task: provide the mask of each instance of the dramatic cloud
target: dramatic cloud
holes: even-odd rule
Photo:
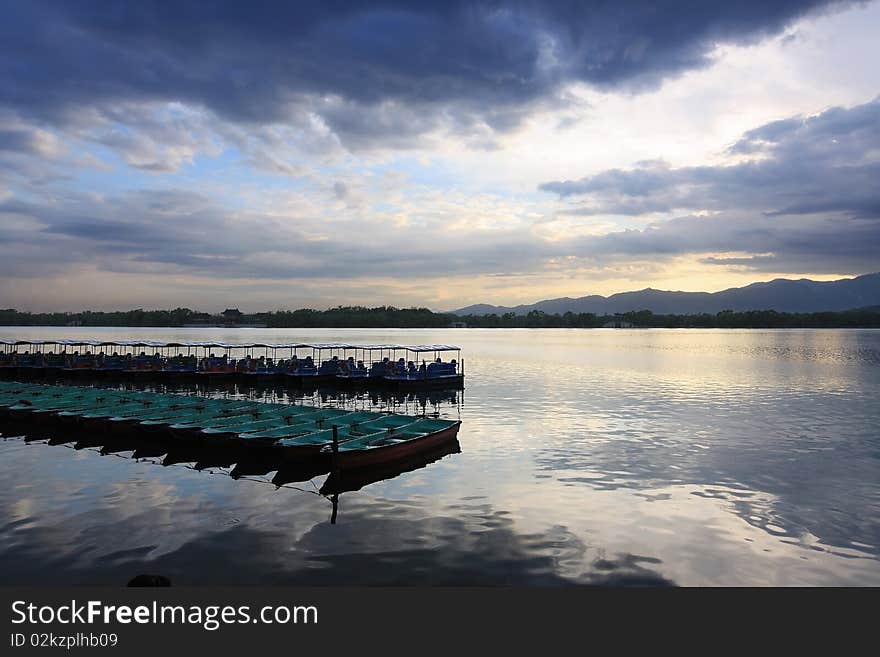
[[[517,272],[551,270],[561,262],[573,266],[610,265],[613,261],[694,256],[706,263],[773,271],[867,271],[876,266],[880,243],[880,192],[874,183],[880,179],[880,99],[854,108],[834,108],[815,116],[791,118],[752,129],[727,150],[730,157],[750,156],[750,160],[731,165],[673,168],[661,162],[646,162],[631,170],[606,171],[577,181],[545,183],[542,189],[577,199],[577,205],[561,208],[558,215],[644,214],[655,218],[648,227],[591,234],[548,231],[546,222],[516,221],[493,224],[492,199],[484,199],[481,205],[445,203],[428,195],[408,200],[388,190],[358,198],[353,184],[335,180],[319,193],[350,209],[341,218],[302,198],[292,209],[278,212],[228,209],[202,194],[177,190],[136,191],[114,196],[72,194],[52,202],[8,199],[0,203],[0,215],[7,223],[8,248],[0,248],[5,276],[33,276],[47,259],[54,269],[85,260],[107,271],[190,274],[231,279],[349,279],[366,276],[402,276],[441,277],[450,270],[459,275],[490,275],[510,272],[513,261]],[[391,240],[384,228],[401,216],[406,218]],[[655,216],[676,210],[692,214],[664,219]],[[459,217],[476,211],[482,222]],[[506,216],[505,207],[494,209],[495,216]]]
[[[880,6],[841,0],[719,3],[665,2],[316,2],[74,2],[0,2],[0,305],[76,307],[85,303],[223,305],[233,289],[243,293],[240,306],[254,310],[277,304],[326,306],[341,302],[426,304],[448,309],[479,301],[518,302],[562,294],[608,293],[646,285],[715,289],[751,281],[755,272],[826,276],[878,271],[880,140],[878,125],[880,79],[872,62],[880,55],[872,27],[880,23]]]
[[[541,189],[575,200],[577,204],[561,211],[576,216],[614,215],[651,216],[680,210],[703,214],[657,223],[646,229],[610,234],[594,242],[605,253],[686,253],[717,251],[743,251],[760,257],[706,258],[709,263],[745,265],[778,271],[798,271],[811,262],[813,269],[840,270],[876,266],[880,245],[880,99],[852,108],[833,108],[815,116],[786,118],[748,131],[727,151],[730,156],[749,156],[747,161],[728,165],[673,168],[663,162],[644,162],[630,170],[609,170],[579,180],[542,183]]]
[[[358,147],[383,137],[398,146],[439,126],[463,134],[506,130],[518,124],[529,105],[558,102],[566,83],[579,82],[606,89],[654,89],[665,78],[708,65],[717,45],[751,43],[776,32],[808,13],[851,4],[840,0],[789,0],[701,5],[682,1],[621,3],[605,2],[381,2],[213,3],[183,1],[124,4],[96,0],[72,3],[54,2],[5,3],[0,31],[0,106],[53,121],[82,121],[82,109],[131,102],[178,102],[202,108],[240,124],[303,124],[315,116],[346,143]]]

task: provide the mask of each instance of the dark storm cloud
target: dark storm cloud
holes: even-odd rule
[[[667,2],[394,2],[279,2],[215,3],[181,1],[124,3],[95,1],[4,3],[0,30],[0,104],[27,116],[76,122],[83,107],[135,101],[178,101],[205,106],[224,118],[247,123],[285,122],[298,116],[304,106],[321,116],[344,140],[365,140],[370,134],[405,137],[423,133],[442,121],[469,132],[478,123],[501,132],[519,123],[524,106],[554,98],[564,83],[577,80],[603,88],[650,88],[669,76],[707,65],[712,50],[718,43],[747,43],[775,33],[806,13],[852,3],[827,0],[717,3]]]
[[[645,162],[630,170],[610,170],[578,180],[544,183],[541,188],[577,202],[562,214],[587,216],[605,214],[641,215],[679,210],[710,212],[708,217],[693,216],[666,222],[645,230],[609,234],[598,241],[612,253],[680,253],[706,251],[750,251],[762,257],[705,260],[712,263],[775,267],[788,266],[816,272],[816,266],[831,267],[830,271],[850,271],[844,264],[848,258],[863,265],[858,271],[880,265],[880,157],[880,99],[852,108],[833,108],[813,117],[796,117],[770,123],[745,133],[728,151],[733,155],[751,155],[759,158],[733,165],[673,168],[662,162]],[[806,266],[812,257],[815,266]]]

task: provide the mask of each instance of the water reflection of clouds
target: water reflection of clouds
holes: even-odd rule
[[[518,501],[512,511],[522,532],[539,531],[549,517],[564,518],[569,531],[586,543],[595,543],[610,554],[628,553],[646,555],[657,561],[654,569],[668,579],[684,585],[726,585],[732,582],[742,585],[861,585],[880,583],[880,575],[874,558],[857,548],[837,548],[822,544],[812,534],[783,531],[772,523],[779,520],[770,513],[776,502],[772,495],[718,486],[707,492],[702,486],[680,484],[644,491],[623,488],[596,492],[548,478],[531,487],[528,496],[521,490],[508,490],[508,497]],[[760,514],[749,517],[733,507],[744,500],[751,502],[749,509]]]
[[[14,522],[28,520],[26,526],[7,524],[2,531],[4,581],[11,583],[120,583],[140,571],[160,572],[178,583],[261,583],[484,584],[562,584],[566,583],[669,584],[653,567],[657,562],[649,557],[592,551],[563,526],[528,534],[521,533],[509,513],[480,500],[444,505],[410,490],[406,500],[350,494],[342,495],[341,523],[330,526],[328,501],[308,495],[288,495],[251,481],[234,482],[224,477],[99,455],[93,451],[80,452],[80,466],[65,479],[42,479],[73,454],[64,448],[4,440],[2,449],[31,452],[15,454],[20,474],[8,473],[12,489],[27,488],[28,497],[0,502],[0,513]],[[97,475],[107,484],[82,486],[83,480]],[[74,513],[62,503],[74,496],[80,508]],[[570,577],[559,573],[561,563],[570,565]],[[416,481],[414,488],[425,490],[425,483]]]
[[[465,348],[468,381],[459,437],[462,453],[420,470],[341,496],[338,525],[329,526],[329,503],[316,496],[182,470],[143,465],[64,450],[63,459],[11,457],[0,461],[5,480],[23,486],[34,476],[46,486],[19,490],[19,511],[0,501],[2,517],[20,525],[3,530],[4,557],[62,558],[51,567],[78,582],[99,575],[112,584],[136,569],[170,568],[182,581],[208,582],[211,573],[222,573],[228,582],[273,581],[268,574],[273,568],[285,582],[456,583],[535,583],[665,581],[686,584],[880,584],[880,462],[877,445],[880,331],[495,331],[273,331],[272,340],[395,342],[457,342]],[[91,551],[74,558],[73,529],[89,523]],[[96,557],[110,554],[111,565],[94,566]],[[98,543],[109,531],[124,538]],[[52,545],[38,556],[36,544]]]
[[[57,554],[80,555],[83,565],[111,554],[143,549],[152,558],[178,550],[198,537],[222,531],[234,523],[259,521],[269,513],[282,518],[289,513],[271,486],[242,480],[231,487],[229,478],[212,476],[207,472],[195,472],[181,466],[166,468],[151,463],[100,455],[91,449],[78,452],[65,448],[10,440],[2,443],[6,457],[12,449],[17,467],[4,473],[6,480],[27,503],[32,530],[40,534],[35,546],[51,564]],[[296,497],[298,517],[309,516],[316,522],[326,519],[330,508],[324,499],[301,494]],[[5,532],[0,538],[8,548],[21,542]],[[15,517],[15,509],[3,509],[3,517]],[[248,489],[259,486],[257,493],[248,495]],[[248,504],[239,504],[236,499],[246,499]]]
[[[601,352],[598,359],[576,347],[572,364],[558,367],[559,347],[553,346],[549,362],[536,358],[519,363],[516,377],[505,376],[477,391],[471,384],[465,418],[474,441],[494,433],[493,445],[505,444],[505,449],[530,451],[536,479],[551,479],[601,493],[629,489],[663,502],[670,499],[669,487],[682,485],[696,487],[691,494],[721,503],[717,490],[727,487],[732,503],[721,504],[724,511],[763,531],[776,545],[788,543],[813,553],[823,551],[831,557],[877,557],[880,548],[877,500],[876,419],[875,393],[880,377],[872,355],[878,353],[878,335],[861,332],[809,332],[806,347],[797,347],[798,333],[772,332],[773,341],[783,343],[760,346],[761,332],[738,332],[738,344],[719,346],[715,336],[703,345],[704,334],[683,332],[670,341],[667,335],[631,332],[624,353],[611,364]],[[519,423],[496,425],[491,419],[494,406],[509,400],[526,400],[519,408],[527,417]],[[631,358],[642,341],[670,351],[670,356],[657,359]],[[742,367],[742,354],[758,362],[758,366]],[[546,513],[557,518],[566,511],[552,510]],[[689,347],[682,338],[696,336]]]

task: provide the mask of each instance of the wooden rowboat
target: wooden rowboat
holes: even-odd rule
[[[341,442],[334,453],[330,447],[325,447],[323,451],[331,455],[334,462],[334,467],[341,469],[349,469],[378,466],[413,457],[421,453],[435,449],[447,442],[456,439],[461,422],[456,420],[424,419],[403,427],[397,430],[389,430],[380,436],[372,435],[349,441]]]

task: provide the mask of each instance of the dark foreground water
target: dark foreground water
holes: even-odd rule
[[[137,573],[164,574],[176,584],[481,584],[880,585],[880,331],[568,330],[332,331],[268,330],[1,329],[0,337],[71,337],[353,342],[458,343],[466,350],[466,392],[426,402],[427,408],[461,420],[460,450],[429,465],[339,496],[334,524],[332,501],[316,493],[324,477],[275,488],[272,472],[232,479],[227,468],[194,469],[192,463],[162,467],[161,456],[135,461],[130,452],[102,455],[99,447],[81,449],[12,437],[0,441],[0,580],[5,584],[123,584]],[[372,399],[334,400],[331,394],[323,402],[369,405]],[[411,412],[419,400],[403,402]],[[284,389],[264,393],[286,397]]]

